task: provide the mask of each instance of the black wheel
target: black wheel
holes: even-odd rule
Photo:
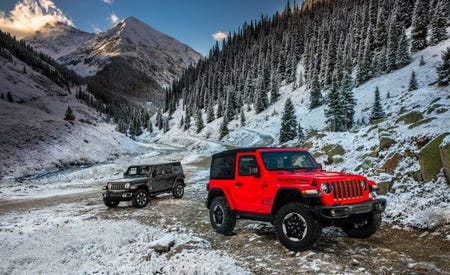
[[[301,251],[306,250],[311,247],[315,240],[320,237],[321,227],[308,208],[300,203],[290,203],[281,208],[276,215],[275,222],[275,228],[277,236],[280,242],[287,248],[294,251]]]
[[[371,216],[364,219],[359,220],[352,223],[341,226],[342,229],[349,237],[363,239],[368,238],[374,234],[379,228],[381,224],[381,214],[377,213],[372,215]]]
[[[173,197],[179,199],[177,198],[182,198],[184,194],[184,186],[182,182],[177,182],[173,187],[172,191]]]
[[[139,208],[145,207],[148,203],[149,199],[149,195],[148,194],[145,190],[141,189],[135,192],[133,196],[132,203],[134,207]]]
[[[230,235],[234,228],[236,223],[236,219],[230,208],[228,203],[225,197],[217,197],[212,200],[209,210],[210,214],[210,221],[212,226],[216,232],[222,234],[226,235]]]
[[[117,207],[120,202],[121,201],[112,200],[107,198],[103,198],[103,201],[106,206],[110,208],[112,208]]]

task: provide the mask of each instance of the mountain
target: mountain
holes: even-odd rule
[[[37,50],[47,54],[58,60],[62,64],[74,70],[82,76],[92,76],[103,69],[110,61],[110,59],[118,56],[126,58],[131,63],[133,67],[150,76],[162,86],[166,86],[181,73],[183,69],[196,64],[201,55],[188,46],[167,35],[162,33],[133,17],[128,17],[105,32],[94,34],[87,33],[62,23],[58,23],[54,25],[47,25],[33,35],[26,38],[27,42]]]
[[[87,33],[62,23],[46,26],[26,39],[37,51],[48,54],[54,58],[61,64],[75,71],[80,75],[87,78],[89,92],[94,95],[96,99],[103,103],[94,106],[100,111],[113,118],[114,122],[122,125],[119,129],[124,133],[137,126],[132,125],[143,125],[146,129],[148,113],[154,113],[163,105],[165,98],[165,90],[187,67],[195,65],[202,56],[188,46],[162,33],[133,17],[128,17],[105,32],[94,34]]]

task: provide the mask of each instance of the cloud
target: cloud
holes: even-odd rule
[[[112,5],[114,0],[103,0],[101,1],[107,4]]]
[[[227,32],[219,31],[213,34],[212,35],[213,39],[217,41],[221,41],[228,38],[228,34]]]
[[[34,33],[45,25],[48,24],[54,24],[58,22],[62,22],[72,26],[74,26],[73,22],[68,18],[65,15],[55,4],[52,0],[22,0],[16,4],[14,8],[8,13],[0,12],[0,29],[13,34],[20,39],[26,36]]]
[[[113,25],[117,24],[119,21],[119,20],[118,16],[114,13],[112,13],[109,18],[109,19]]]

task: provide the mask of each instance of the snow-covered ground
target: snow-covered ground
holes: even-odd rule
[[[143,225],[133,220],[114,220],[100,219],[92,209],[92,206],[81,206],[77,204],[62,204],[41,210],[35,210],[25,213],[13,213],[0,216],[0,274],[92,274],[97,273],[122,274],[247,274],[246,270],[237,265],[236,261],[224,252],[211,249],[211,244],[207,241],[193,235],[166,231],[165,229]],[[153,247],[160,246],[167,247],[170,243],[172,253],[161,253]]]

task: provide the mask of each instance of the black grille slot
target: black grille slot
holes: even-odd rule
[[[342,181],[335,181],[331,182],[331,183],[333,190],[333,196],[336,201],[341,201],[351,199],[359,198],[363,197],[363,191],[361,187],[361,184],[359,180],[344,180]]]
[[[123,183],[112,183],[111,185],[111,189],[109,190],[125,190],[125,184]]]

